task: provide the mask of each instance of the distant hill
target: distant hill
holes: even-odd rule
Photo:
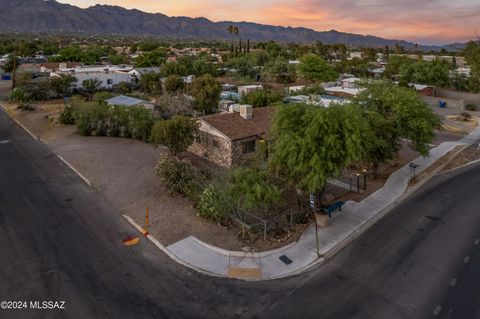
[[[320,41],[327,43],[342,43],[350,46],[361,47],[383,47],[388,44],[392,49],[397,44],[406,48],[414,48],[414,43],[398,40],[391,40],[373,36],[339,32],[334,30],[320,32],[310,29],[275,26],[244,22],[213,22],[205,18],[171,17],[158,13],[148,13],[137,10],[128,10],[118,6],[98,5],[83,9],[71,5],[59,3],[53,0],[0,0],[0,32],[48,32],[52,33],[63,32],[73,33],[141,35],[187,39],[219,40],[228,39],[229,35],[226,31],[227,26],[233,24],[240,28],[242,38],[257,41],[265,41],[272,40],[286,42],[306,43]],[[451,45],[441,46],[420,46],[426,50],[439,50],[443,48],[450,50],[458,50],[463,48],[464,44],[456,43]]]

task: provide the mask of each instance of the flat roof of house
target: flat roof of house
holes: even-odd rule
[[[252,119],[249,120],[242,118],[238,112],[217,114],[205,116],[200,119],[205,122],[226,136],[231,140],[237,140],[254,136],[264,136],[269,130],[272,124],[273,118],[275,111],[275,107],[262,107],[260,108],[253,108],[252,113]]]
[[[134,106],[142,104],[151,104],[151,102],[144,100],[132,97],[121,95],[105,100],[110,105],[119,105],[130,106]]]

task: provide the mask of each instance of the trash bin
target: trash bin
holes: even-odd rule
[[[447,103],[444,101],[439,101],[439,107],[442,108],[446,108]]]

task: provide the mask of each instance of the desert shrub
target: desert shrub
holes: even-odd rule
[[[222,190],[218,187],[213,184],[209,184],[205,189],[200,195],[197,207],[198,212],[200,216],[208,220],[218,222],[224,220],[229,216],[231,211],[231,207],[229,204],[229,199],[227,193]]]
[[[132,137],[147,142],[150,137],[152,128],[154,123],[152,115],[150,111],[141,107],[135,107],[129,109],[129,119],[128,126]]]
[[[467,104],[465,107],[466,110],[471,111],[476,111],[478,110],[478,106],[474,104]]]
[[[467,121],[471,119],[472,117],[472,115],[470,113],[466,112],[462,112],[461,115],[463,117],[464,121]]]
[[[59,121],[60,123],[68,125],[75,124],[76,121],[74,111],[72,106],[70,105],[66,105],[64,109],[60,115],[59,116]]]
[[[185,160],[181,160],[177,158],[172,156],[164,155],[159,160],[156,167],[156,173],[160,178],[163,183],[169,191],[183,195],[187,195],[191,194],[195,176],[194,177],[194,172],[193,167],[190,162]]]

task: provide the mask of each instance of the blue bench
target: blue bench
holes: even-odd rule
[[[338,201],[333,204],[327,207],[323,208],[323,210],[327,213],[328,213],[330,219],[331,217],[332,212],[334,212],[338,209],[340,211],[342,211],[342,206],[346,203],[343,201]]]

